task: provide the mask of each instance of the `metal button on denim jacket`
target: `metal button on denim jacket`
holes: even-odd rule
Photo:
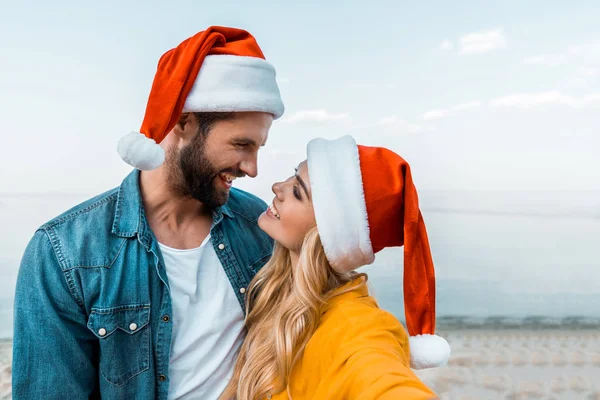
[[[131,173],[119,187],[80,204],[39,228],[26,249],[19,272],[15,300],[13,371],[13,395],[15,399],[37,399],[42,392],[44,398],[78,399],[167,398],[169,380],[168,368],[172,329],[172,308],[164,262],[155,238],[146,220],[139,188],[139,170]],[[233,188],[228,203],[214,211],[210,238],[243,310],[245,291],[254,274],[269,260],[274,242],[258,228],[257,218],[266,208],[266,204],[254,196]]]

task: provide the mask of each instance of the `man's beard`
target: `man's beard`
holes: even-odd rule
[[[199,132],[186,147],[179,150],[173,149],[169,150],[168,175],[168,183],[172,190],[179,195],[185,197],[191,197],[199,201],[210,209],[214,209],[223,205],[229,200],[229,190],[215,186],[215,179],[222,179],[217,175],[222,172],[226,172],[234,176],[244,176],[239,169],[233,168],[222,170],[218,170],[210,161],[205,147],[206,139],[204,134]]]

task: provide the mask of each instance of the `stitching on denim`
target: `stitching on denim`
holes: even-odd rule
[[[114,257],[110,262],[109,267],[112,267],[123,249],[127,241],[127,239],[123,239],[122,243],[116,253]]]
[[[114,257],[108,264],[108,265],[103,264],[101,265],[77,265],[66,267],[64,268],[64,272],[73,271],[71,270],[80,269],[92,269],[107,268],[111,268],[115,262],[122,250],[127,240],[126,238],[122,238],[123,241],[119,247]]]
[[[245,215],[235,210],[231,209],[230,209],[233,213],[239,216],[256,226],[258,226],[257,221],[258,223],[258,218],[255,220],[251,219]]]
[[[226,245],[225,249],[223,250],[224,254],[222,253],[226,261],[227,269],[231,271],[229,275],[236,277],[234,284],[236,288],[235,292],[242,309],[245,309],[245,302],[243,294],[241,294],[239,290],[236,290],[240,287],[246,286],[247,283],[246,278],[240,267],[239,263],[232,251],[231,246],[227,238],[223,234],[221,239]]]
[[[168,365],[169,361],[168,357],[170,350],[170,345],[164,346],[164,337],[166,336],[172,339],[172,324],[159,324],[157,334],[157,345],[155,346],[156,352],[156,370],[159,371],[164,367],[168,372]],[[161,314],[166,313],[172,314],[172,302],[169,306],[169,296],[163,296],[163,302],[160,306]],[[165,367],[163,362],[162,362],[165,357],[162,353],[166,350],[166,369]],[[165,288],[162,292],[166,292],[169,290]]]
[[[65,259],[62,252],[58,238],[55,232],[50,226],[45,229],[43,229],[48,239],[52,249],[53,253],[57,260],[58,265],[62,272],[71,296],[82,312],[87,315],[83,301],[77,293],[75,283],[70,273],[64,269]]]
[[[63,271],[65,272],[69,272],[78,269],[93,269],[108,268],[111,266],[107,265],[94,265],[90,266],[76,265],[77,266],[68,267]]]
[[[150,339],[151,333],[149,325],[146,329],[148,330],[147,335],[147,343],[146,347],[148,350],[146,361],[145,359],[146,367],[137,372],[129,376],[125,375],[126,377],[122,383],[118,383],[114,382],[107,377],[100,367],[100,372],[106,381],[113,385],[117,387],[122,387],[130,380],[144,372],[149,370],[150,364],[149,359],[150,361]]]
[[[263,265],[270,259],[272,255],[273,254],[267,254],[260,257],[255,261],[249,265],[249,267],[253,272],[255,268],[254,267],[262,262]],[[262,261],[266,259],[267,261]]]
[[[130,237],[135,235],[136,233],[140,232],[140,223],[142,216],[143,207],[140,205],[138,215],[138,220],[136,228],[132,231],[128,231],[124,232],[119,229],[120,224],[122,215],[121,211],[122,209],[122,205],[123,204],[119,203],[119,207],[116,207],[115,215],[114,220],[112,227],[112,231],[117,234],[122,236],[126,236]],[[123,192],[124,190],[122,185],[117,194],[117,202],[119,202],[124,195]]]
[[[80,210],[78,210],[48,224],[45,225],[48,227],[54,227],[78,216],[100,206],[112,200],[116,197],[117,193],[114,193]]]
[[[122,203],[121,205],[121,200],[122,184],[117,192],[117,201],[115,209],[115,214],[113,222],[112,231],[117,232],[119,223],[120,223],[121,211]]]
[[[150,309],[151,304],[128,304],[124,305],[109,307],[92,307],[91,312],[100,315],[104,315],[113,314],[117,312],[124,311],[128,311],[143,310]]]
[[[143,312],[144,308],[141,309],[121,310],[113,312],[107,312],[103,313],[94,311],[93,310],[90,316],[90,320],[88,322],[88,328],[96,333],[94,329],[95,327],[100,326],[105,328],[108,326],[112,326],[104,320],[104,317],[112,317],[117,314],[123,311],[137,311],[146,314],[145,318],[142,317],[138,322],[140,325],[132,332],[126,328],[128,326],[122,326],[117,319],[114,328],[107,332],[104,336],[100,337],[100,339],[104,339],[117,330],[120,330],[131,335],[136,334],[141,331],[141,329],[149,325],[150,321],[150,312]],[[91,322],[94,321],[95,323]]]

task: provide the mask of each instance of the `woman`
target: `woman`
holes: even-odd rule
[[[435,394],[418,379],[411,369],[443,365],[449,357],[450,349],[446,341],[434,335],[435,315],[435,280],[426,232],[408,165],[400,156],[386,149],[358,146],[350,136],[332,141],[317,139],[309,142],[307,160],[299,165],[294,176],[272,186],[275,196],[272,206],[258,219],[259,226],[276,241],[273,257],[254,278],[247,291],[247,337],[241,349],[232,378],[222,397],[226,399],[423,399],[435,398]],[[353,272],[359,267],[373,262],[375,253],[384,247],[405,246],[404,290],[407,327],[412,336],[410,340],[401,324],[390,314],[378,308],[376,301],[369,295],[366,275]]]

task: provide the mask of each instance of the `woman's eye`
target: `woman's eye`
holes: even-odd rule
[[[295,197],[299,200],[301,200],[301,199],[297,186],[294,186],[293,189],[293,193]]]

